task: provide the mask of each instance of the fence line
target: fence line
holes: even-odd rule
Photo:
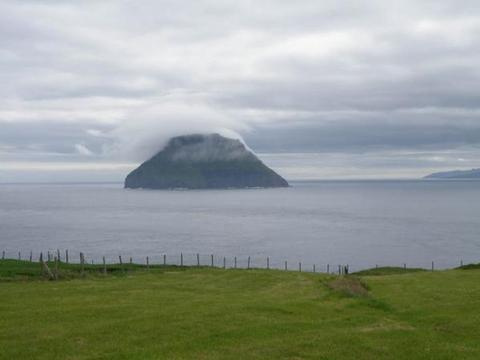
[[[319,273],[340,274],[349,274],[351,269],[350,264],[338,264],[338,269],[329,263],[324,264],[314,263],[310,263],[308,267],[299,260],[298,267],[289,268],[288,260],[283,260],[276,262],[272,262],[270,256],[245,256],[241,257],[235,256],[222,256],[213,254],[187,253],[182,252],[179,254],[173,254],[161,253],[157,255],[151,255],[143,257],[136,257],[128,256],[129,264],[143,265],[149,268],[156,265],[191,267],[195,266],[212,267],[227,269],[273,269],[277,270]],[[79,264],[83,273],[86,264],[103,265],[104,270],[107,265],[112,265],[116,264],[121,266],[125,264],[121,254],[118,255],[118,261],[114,261],[116,255],[108,257],[104,256],[92,256],[87,259],[84,252],[78,252],[78,256],[73,255],[68,249],[64,250],[64,258],[58,248],[56,251],[47,250],[45,259],[41,251],[36,257],[33,251],[22,257],[22,252],[18,251],[15,256],[9,256],[6,251],[2,251],[2,260],[15,259],[33,262],[59,262]],[[435,261],[431,261],[431,266],[425,267],[414,267],[427,270],[436,271]],[[364,267],[361,269],[379,268],[378,263],[373,267]],[[464,262],[462,258],[457,264],[464,267]],[[403,263],[401,267],[407,271],[407,263]]]

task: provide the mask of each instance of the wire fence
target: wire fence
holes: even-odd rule
[[[152,254],[145,256],[133,256],[126,254],[97,255],[92,253],[86,253],[79,251],[73,251],[57,249],[37,252],[31,251],[2,251],[1,260],[12,259],[34,262],[49,261],[57,261],[74,264],[89,264],[96,265],[131,264],[151,266],[159,265],[170,266],[197,267],[210,267],[228,269],[267,269],[319,273],[344,274],[356,271],[378,267],[389,266],[408,268],[422,268],[427,270],[446,269],[465,265],[464,261],[460,260],[449,267],[437,267],[434,260],[422,266],[413,266],[407,263],[383,265],[375,264],[367,266],[353,268],[349,263],[332,263],[324,262],[320,263],[295,261],[266,256],[225,256],[216,254],[186,253],[171,254],[167,253]]]

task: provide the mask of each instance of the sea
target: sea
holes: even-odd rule
[[[351,271],[380,266],[403,266],[442,269],[480,262],[480,181],[397,181],[293,181],[290,188],[230,190],[141,190],[123,189],[122,184],[0,184],[0,251],[5,257],[37,260],[40,253],[59,253],[64,261],[68,249],[70,262],[78,262],[81,251],[89,262],[100,263],[105,255],[107,262],[129,261],[154,264],[213,265],[223,267],[264,267],[308,271],[336,271],[339,265],[348,265]]]

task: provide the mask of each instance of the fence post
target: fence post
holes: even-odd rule
[[[29,261],[32,262],[33,258],[33,253],[31,250],[30,253]]]
[[[5,251],[2,251],[2,260],[5,260]]]
[[[269,257],[267,257],[267,269],[269,269]]]
[[[434,263],[432,260],[432,263],[431,270],[434,271]]]
[[[43,255],[40,264],[42,268],[42,276],[46,273],[48,275],[49,279],[53,280],[55,278],[53,274],[46,263],[43,260]]]
[[[49,263],[51,259],[50,252],[51,251],[47,251],[47,260]]]
[[[166,265],[166,254],[164,254],[163,257],[163,263],[165,267]]]
[[[214,256],[215,255],[211,254],[211,267],[214,267]]]
[[[234,267],[236,270],[237,266],[237,258],[235,255],[234,260]]]
[[[146,260],[147,271],[148,269],[149,271],[149,258],[147,255]]]
[[[122,262],[122,258],[120,254],[119,257],[119,264],[122,265],[123,263]]]
[[[315,273],[316,272],[315,263],[313,266],[313,273]]]
[[[40,252],[39,259],[39,261],[41,269],[41,274],[43,277],[44,272],[43,261],[43,254],[44,253]]]
[[[329,274],[330,273],[329,268],[329,264],[327,264],[327,274]]]
[[[288,265],[286,260],[284,263],[285,272],[286,271],[288,270]]]
[[[107,270],[105,257],[104,255],[102,259],[103,261],[103,272],[105,276],[107,274]]]
[[[406,263],[404,263],[404,270],[406,270]]]
[[[65,260],[68,265],[69,262],[69,258],[68,249],[66,249],[65,252]]]
[[[338,265],[338,274],[341,275],[341,265]]]
[[[201,266],[200,265],[199,253],[196,254],[197,258],[197,266]]]
[[[133,264],[133,260],[131,256],[129,260],[131,266]]]
[[[226,269],[226,257],[224,257],[223,260],[223,269]]]
[[[299,263],[299,272],[303,271],[302,270],[302,265],[300,261]]]
[[[460,261],[460,266],[463,267],[463,260]]]
[[[248,256],[247,267],[247,269],[250,269],[250,256]]]
[[[84,273],[84,266],[85,258],[84,260],[84,255],[81,251],[80,255],[81,269],[81,274],[83,277]]]
[[[183,266],[183,253],[181,253],[180,256],[180,266],[184,267]]]
[[[20,262],[21,258],[21,252],[18,252],[18,259]]]
[[[60,255],[60,251],[58,248],[57,251],[57,259],[60,263],[61,259]]]

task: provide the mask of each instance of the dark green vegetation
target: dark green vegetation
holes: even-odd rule
[[[229,139],[216,134],[209,135],[191,135],[172,138],[163,150],[131,172],[125,179],[125,188],[167,189],[182,188],[195,189],[270,187],[285,187],[289,184],[280,176],[261,162],[251,151],[247,150],[239,140]]]
[[[419,272],[426,271],[425,269],[417,268],[413,268],[393,267],[377,267],[379,268],[374,268],[360,271],[356,272],[355,275],[360,276],[368,276],[385,275],[406,274],[406,273]]]
[[[480,358],[480,269],[438,271],[404,272],[396,271],[394,275],[381,275],[377,268],[375,276],[350,275],[345,277],[273,270],[227,270],[208,268],[157,266],[147,269],[139,265],[110,266],[107,276],[102,274],[102,266],[86,266],[83,276],[79,265],[59,264],[60,281],[48,281],[40,275],[40,264],[8,260],[0,262],[0,359],[476,359]]]

